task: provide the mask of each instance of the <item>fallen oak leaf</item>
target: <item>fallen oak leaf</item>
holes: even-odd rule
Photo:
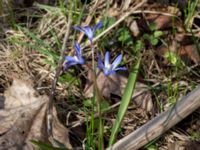
[[[51,144],[55,146],[53,142],[48,139],[46,126],[46,113],[48,101],[48,96],[36,96],[36,92],[32,87],[30,82],[26,82],[15,78],[11,87],[6,90],[5,95],[5,108],[0,110],[0,149],[18,149],[37,150],[38,148],[29,141],[34,140],[40,141],[46,144]],[[72,148],[69,142],[68,134],[68,130],[61,124],[59,122],[57,117],[55,107],[53,113],[53,133],[54,139],[68,148]]]
[[[184,45],[186,46],[181,46],[180,50],[179,51],[179,55],[182,57],[186,56],[187,57],[195,63],[196,63],[196,64],[200,62],[200,57],[198,51],[198,49],[196,45]]]

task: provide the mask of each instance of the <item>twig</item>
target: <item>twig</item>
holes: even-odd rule
[[[159,11],[143,10],[138,10],[131,13],[134,14],[138,14],[142,13],[147,14],[151,14],[162,15],[166,16],[177,17],[175,14],[171,13],[167,13]]]
[[[199,86],[191,92],[186,96],[184,97],[173,106],[169,109],[151,120],[147,123],[130,134],[120,140],[110,148],[107,148],[107,150],[135,150],[140,148],[148,143],[152,140],[161,135],[186,117],[200,107],[200,99],[199,95],[200,91],[200,86]]]
[[[62,65],[63,65],[65,59],[66,45],[69,38],[70,31],[71,27],[72,19],[71,21],[72,15],[72,11],[70,11],[68,16],[68,20],[66,21],[68,21],[66,33],[63,40],[63,44],[62,46],[60,58],[58,63],[58,67],[56,68],[56,72],[53,80],[52,81],[50,94],[49,99],[47,114],[47,128],[48,136],[51,137],[53,136],[52,133],[53,115],[53,110],[54,98],[55,94],[56,86],[58,79],[59,76],[62,69]],[[72,1],[70,4],[71,6],[70,10],[72,10],[73,6],[72,5]]]

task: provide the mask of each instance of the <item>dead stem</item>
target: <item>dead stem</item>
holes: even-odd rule
[[[68,42],[71,27],[72,19],[71,21],[72,15],[72,10],[73,6],[72,5],[74,4],[70,3],[70,12],[68,16],[68,21],[66,33],[63,40],[63,43],[61,51],[60,59],[58,63],[58,66],[57,66],[55,75],[53,81],[52,79],[51,89],[49,97],[49,100],[47,114],[47,129],[48,135],[49,137],[53,137],[52,133],[53,117],[53,110],[54,98],[55,94],[56,86],[60,73],[62,70],[62,66],[64,62],[65,58],[66,46],[67,40]]]

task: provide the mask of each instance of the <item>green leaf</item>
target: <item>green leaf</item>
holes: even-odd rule
[[[153,46],[154,46],[158,44],[158,39],[153,37],[151,37],[150,41]]]
[[[118,42],[119,40],[122,44],[123,46],[125,42],[126,45],[129,45],[133,44],[133,43],[130,32],[129,32],[128,28],[124,27],[120,28],[119,28],[117,32],[118,34]]]
[[[142,41],[141,40],[137,40],[135,46],[135,51],[138,51],[142,49],[143,45]]]
[[[132,69],[130,73],[126,87],[122,97],[121,103],[119,108],[116,120],[112,129],[111,135],[109,143],[109,146],[112,146],[116,139],[116,137],[117,135],[122,122],[125,114],[127,110],[129,104],[134,90],[137,77],[137,76],[140,66],[141,59],[139,59],[136,64]]]
[[[91,99],[88,99],[83,101],[83,105],[86,107],[91,107],[93,104]]]
[[[163,32],[161,31],[155,31],[154,33],[154,37],[157,38],[163,35]]]
[[[58,148],[45,144],[44,143],[33,140],[31,140],[32,143],[40,148],[40,149],[45,150],[70,150],[66,148]]]
[[[158,147],[154,144],[151,145],[146,148],[149,150],[157,150]]]
[[[102,102],[101,100],[101,111],[107,110],[109,107],[109,103],[107,101],[103,100]]]
[[[164,54],[164,56],[171,64],[176,65],[178,62],[178,56],[175,56],[177,55],[172,52],[168,51]]]
[[[156,24],[154,23],[150,23],[149,26],[150,30],[152,31],[156,30]]]
[[[145,40],[149,40],[150,39],[150,35],[146,34],[144,34],[143,37]]]

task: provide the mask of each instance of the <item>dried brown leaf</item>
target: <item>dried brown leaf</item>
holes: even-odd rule
[[[181,24],[180,23],[176,17],[178,16],[182,15],[181,14],[179,9],[175,7],[163,5],[158,4],[154,4],[152,5],[148,5],[148,9],[151,9],[148,11],[155,11],[158,13],[150,13],[146,14],[144,19],[139,20],[138,25],[138,26],[142,26],[146,30],[148,30],[148,25],[145,26],[147,20],[150,23],[154,23],[156,24],[156,28],[157,30],[166,29],[172,27],[172,25],[180,28],[182,26],[177,26],[177,24]],[[173,25],[173,21],[173,20],[175,21]],[[173,15],[177,16],[175,17]]]
[[[128,17],[125,21],[126,21],[127,25],[132,33],[132,34],[134,37],[138,37],[140,34],[140,32],[137,21],[133,20],[132,17]]]
[[[199,150],[200,148],[200,144],[198,142],[194,142],[190,141],[186,140],[188,141],[179,141],[169,144],[168,147],[169,149],[178,150]]]
[[[32,140],[40,141],[46,144],[52,144],[48,139],[46,126],[46,113],[48,98],[47,96],[36,96],[36,92],[32,87],[31,82],[26,82],[18,79],[14,79],[12,86],[7,89],[5,93],[5,108],[0,111],[0,149],[21,149],[34,150],[39,149],[29,141]],[[65,145],[66,147],[71,148],[68,137],[68,131],[63,125],[59,123],[56,113],[55,108],[54,110],[53,133],[54,139]]]
[[[182,46],[179,51],[179,55],[181,56],[185,56],[189,58],[195,63],[199,63],[200,61],[200,57],[198,51],[198,49],[196,45],[184,45],[186,46]]]
[[[181,45],[176,43],[178,42],[173,41],[171,45],[169,47],[163,46],[162,46],[157,49],[157,53],[162,56],[164,57],[165,54],[169,51],[170,51],[176,54],[182,58],[183,58],[183,61],[187,62],[185,63],[189,62],[185,60],[188,60],[193,61],[195,63],[199,63],[200,61],[200,57],[199,55],[197,46],[193,44],[180,46]]]
[[[128,78],[120,74],[113,74],[108,77],[105,76],[102,72],[98,72],[97,77],[97,82],[99,90],[103,97],[110,98],[112,93],[113,94],[121,97],[124,92],[128,79]],[[136,86],[132,98],[133,96],[133,100],[137,106],[141,107],[150,112],[153,110],[153,103],[151,98],[151,94],[146,85],[142,83],[138,82],[136,82]],[[84,91],[84,96],[88,98],[92,97],[93,95],[93,84],[91,80],[90,80],[92,76],[92,72],[90,71],[88,71],[88,81],[86,84]]]

